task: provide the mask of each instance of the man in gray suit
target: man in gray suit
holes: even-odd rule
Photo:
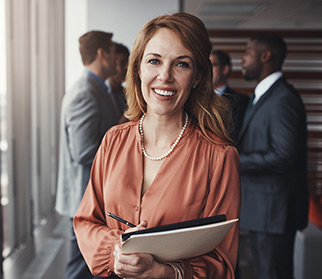
[[[116,73],[115,60],[115,46],[112,40],[112,34],[99,31],[90,31],[79,38],[79,48],[82,60],[85,67],[84,71],[68,93],[64,96],[61,111],[61,122],[59,166],[56,209],[59,214],[69,216],[72,220],[77,210],[89,180],[91,167],[94,158],[101,141],[106,131],[112,126],[117,124],[123,113],[111,94],[108,94],[107,88],[104,82],[107,78]],[[65,276],[66,279],[79,279],[93,278],[79,250],[75,236],[72,230],[71,249],[71,257],[66,269]]]
[[[306,142],[307,133],[305,108],[300,96],[293,86],[288,83],[281,70],[287,51],[286,44],[280,36],[273,34],[261,34],[250,39],[242,62],[242,72],[245,80],[256,80],[257,84],[252,102],[247,110],[237,141],[240,157],[241,169],[242,204],[241,209],[241,229],[249,231],[251,247],[254,256],[256,275],[256,279],[293,279],[293,252],[295,235],[296,231],[306,227],[308,219],[308,200]]]

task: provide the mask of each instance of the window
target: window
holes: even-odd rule
[[[1,124],[0,128],[1,180],[4,242],[3,253],[5,257],[31,240],[35,229],[43,225],[47,220],[53,216],[54,210],[58,146],[58,133],[60,110],[60,101],[64,93],[64,0],[49,1],[37,0],[30,1],[12,0],[0,0],[0,55],[1,79],[0,108]]]
[[[8,237],[8,221],[9,203],[8,178],[8,173],[7,152],[8,148],[7,133],[7,120],[6,116],[7,98],[7,86],[6,63],[6,31],[5,0],[0,0],[0,151],[0,155],[1,191],[2,220],[3,240],[3,256],[6,256],[11,250]]]

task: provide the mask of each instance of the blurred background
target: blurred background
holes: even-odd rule
[[[182,11],[196,15],[205,23],[214,48],[227,51],[232,56],[233,70],[229,83],[232,87],[245,94],[251,94],[256,84],[243,81],[240,71],[241,60],[248,38],[256,33],[273,31],[283,36],[287,42],[289,51],[283,70],[285,75],[301,94],[307,110],[308,122],[308,172],[310,192],[310,223],[308,228],[297,235],[295,254],[296,268],[296,279],[304,278],[310,279],[321,278],[322,238],[322,208],[322,12],[322,0],[248,0],[97,0],[0,0],[0,139],[1,203],[1,278],[11,279],[22,278],[63,278],[63,272],[68,256],[69,221],[57,214],[54,209],[56,193],[60,108],[62,97],[81,73],[83,69],[78,49],[78,37],[90,30],[101,30],[114,33],[113,40],[125,45],[131,50],[135,37],[144,24],[153,17],[167,13]],[[252,279],[252,260],[247,249],[247,237],[242,231],[240,253],[241,279]]]

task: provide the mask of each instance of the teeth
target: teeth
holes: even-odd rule
[[[171,96],[175,95],[176,92],[172,91],[161,90],[159,89],[154,89],[155,92],[160,95],[165,96]]]

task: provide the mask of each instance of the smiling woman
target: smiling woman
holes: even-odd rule
[[[226,104],[213,92],[211,63],[209,59],[211,46],[205,26],[198,18],[186,13],[176,13],[155,18],[146,24],[138,35],[131,53],[126,81],[126,94],[128,105],[126,116],[132,121],[112,128],[106,133],[93,164],[91,177],[86,191],[74,220],[74,228],[81,251],[92,273],[98,276],[116,275],[123,278],[234,278],[234,269],[236,264],[238,240],[238,226],[234,227],[215,250],[210,253],[190,259],[179,259],[173,262],[161,262],[156,260],[153,255],[144,253],[122,254],[119,246],[121,234],[136,230],[222,214],[226,215],[227,219],[239,218],[240,195],[239,164],[237,150],[233,147],[226,128],[229,124],[229,111]],[[124,224],[106,217],[106,212],[112,212],[138,226],[128,229]],[[124,201],[124,192],[127,197]]]

